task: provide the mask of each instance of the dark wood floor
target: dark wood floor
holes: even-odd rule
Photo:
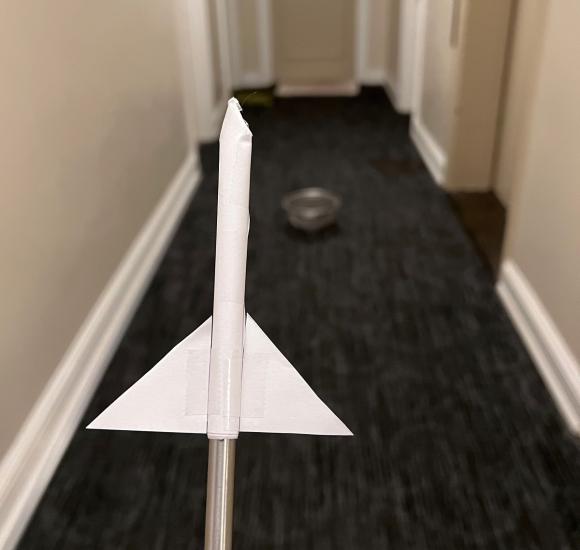
[[[506,210],[493,192],[457,192],[448,194],[455,212],[484,262],[489,266],[493,273],[497,277],[501,258],[504,236],[506,217]]]

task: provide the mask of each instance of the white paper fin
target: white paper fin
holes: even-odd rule
[[[165,357],[98,416],[87,428],[92,429],[189,433],[206,433],[210,351],[212,326],[210,318],[169,352]],[[240,430],[248,432],[296,433],[318,435],[353,435],[332,411],[323,403],[295,369],[269,339],[252,318],[247,314],[243,362]]]
[[[295,433],[318,435],[352,435],[352,433],[313,391],[296,370],[270,340],[251,317],[247,314],[242,381],[242,414],[240,430],[247,432]]]
[[[87,428],[94,429],[166,432],[207,433],[207,406],[209,359],[212,326],[210,318],[176,346],[149,371],[97,417]]]

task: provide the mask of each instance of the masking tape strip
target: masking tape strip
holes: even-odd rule
[[[186,368],[186,381],[185,412],[185,416],[196,415],[207,415],[207,410],[208,394],[210,350],[208,349],[187,350],[187,355],[185,364]]]

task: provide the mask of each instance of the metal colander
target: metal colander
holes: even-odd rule
[[[338,195],[322,188],[315,187],[301,189],[283,196],[282,205],[287,214],[289,223],[294,227],[303,231],[312,232],[318,231],[335,223],[342,201]]]

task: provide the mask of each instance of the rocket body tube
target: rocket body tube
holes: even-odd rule
[[[242,365],[245,322],[245,309],[244,305],[247,247],[249,227],[249,199],[252,134],[241,115],[241,109],[236,99],[230,99],[220,137],[220,157],[216,238],[216,252],[211,352],[210,356],[207,427],[208,439],[226,439],[237,438],[240,429]]]
[[[88,426],[92,429],[105,429],[207,434],[214,444],[216,440],[235,440],[240,432],[293,433],[340,435],[353,435],[350,431],[316,394],[283,354],[245,310],[246,263],[249,225],[249,201],[252,134],[242,116],[239,104],[234,98],[228,104],[220,136],[220,152],[213,315],[172,349],[149,371],[110,405]]]

